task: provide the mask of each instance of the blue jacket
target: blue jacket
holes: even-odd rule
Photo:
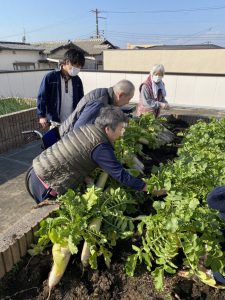
[[[102,106],[111,105],[113,105],[113,88],[111,87],[109,88],[98,88],[94,90],[91,91],[82,98],[76,108],[70,115],[61,125],[59,128],[60,136],[63,136],[75,127],[79,127],[83,125],[89,124],[93,124],[95,120],[99,113]],[[77,123],[78,119],[80,121]]]
[[[45,75],[41,83],[37,99],[37,115],[40,117],[47,117],[48,120],[51,120],[56,122],[60,122],[61,97],[61,75],[60,70],[54,70]],[[73,90],[73,111],[77,105],[80,100],[84,95],[82,82],[78,75],[71,78],[72,82]]]

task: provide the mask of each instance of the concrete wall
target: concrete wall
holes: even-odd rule
[[[195,74],[191,75],[173,74],[166,74],[164,80],[167,92],[167,99],[170,103],[197,106],[201,106],[220,107],[225,108],[225,72],[224,75],[199,75]],[[43,71],[19,72],[4,73],[0,73],[0,97],[13,97],[36,98],[41,81],[44,75],[50,71],[47,70]],[[121,79],[127,79],[132,81],[136,87],[135,95],[131,102],[138,102],[139,95],[138,88],[141,83],[148,75],[148,73],[114,72],[104,72],[82,71],[79,75],[83,82],[85,94],[92,90],[101,87],[109,87],[113,85]]]
[[[0,98],[5,97],[11,97],[32,98],[36,98],[41,81],[44,75],[49,71],[44,70],[42,71],[20,72],[8,72],[0,73]]]
[[[166,87],[168,103],[189,105],[196,106],[208,106],[216,108],[217,107],[225,108],[225,76],[209,76],[191,75],[193,76],[185,75],[165,75],[164,80]],[[134,73],[122,72],[118,73],[108,72],[81,72],[80,76],[83,81],[85,92],[86,93],[93,89],[100,87],[108,87],[113,85],[121,79],[127,79],[133,82],[136,88],[134,97],[131,101],[137,103],[139,98],[139,93],[138,89],[141,83],[145,80],[148,75],[147,73]]]
[[[104,70],[113,71],[144,71],[149,72],[153,65],[159,63],[164,65],[166,72],[201,73],[211,73],[225,74],[225,49],[208,49],[186,50],[127,50],[105,50],[103,53],[103,60]]]
[[[13,63],[20,62],[31,62],[35,63],[35,68],[38,68],[38,60],[42,58],[42,56],[40,56],[38,51],[33,51],[15,50],[16,51],[10,50],[3,50],[1,51],[0,52],[0,70],[14,70]]]

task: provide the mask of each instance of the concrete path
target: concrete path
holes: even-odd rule
[[[0,233],[1,233],[15,223],[24,215],[30,211],[32,207],[35,203],[33,199],[28,194],[25,187],[25,177],[26,171],[32,163],[33,158],[37,156],[41,152],[40,141],[36,141],[14,150],[6,153],[0,154]]]

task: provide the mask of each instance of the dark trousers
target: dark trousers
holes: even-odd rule
[[[44,187],[42,183],[39,179],[35,173],[33,169],[31,171],[30,182],[29,184],[31,191],[30,191],[33,197],[37,204],[41,202],[47,198],[52,199],[52,200],[56,198],[50,195],[51,189],[52,188],[47,189]]]
[[[219,186],[214,189],[208,194],[207,198],[207,202],[210,208],[212,208],[218,210],[220,213],[220,217],[223,219],[225,219],[225,185],[223,186]]]

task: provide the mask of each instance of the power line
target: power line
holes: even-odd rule
[[[107,32],[112,35],[117,35],[121,37],[130,37],[151,38],[158,38],[162,37],[175,38],[194,38],[194,37],[198,38],[198,35],[205,32],[205,31],[210,29],[211,28],[204,30],[203,30],[199,32],[191,34],[152,34],[152,33],[147,34],[131,32],[110,31]],[[207,37],[221,38],[225,38],[225,34],[221,33],[210,33],[206,34],[202,34],[202,36]]]
[[[209,41],[212,41],[209,43],[224,43],[225,39],[225,34],[213,34],[211,33],[207,34],[203,34],[201,33],[207,31],[205,30],[193,34],[185,35],[176,35],[154,34],[147,34],[143,35],[136,33],[131,33],[133,34],[121,32],[115,32],[109,31],[108,34],[112,40],[116,40],[118,42],[129,42],[147,44],[170,44],[172,41],[172,44],[176,45],[177,44],[187,44],[190,42],[196,44],[200,44],[205,43]],[[210,28],[206,30],[210,30],[212,28]]]
[[[206,11],[212,10],[216,10],[225,9],[225,6],[215,6],[213,7],[209,7],[191,8],[184,9],[170,10],[159,10],[141,11],[102,11],[102,13],[115,14],[149,14],[166,13],[172,13],[189,12]]]

